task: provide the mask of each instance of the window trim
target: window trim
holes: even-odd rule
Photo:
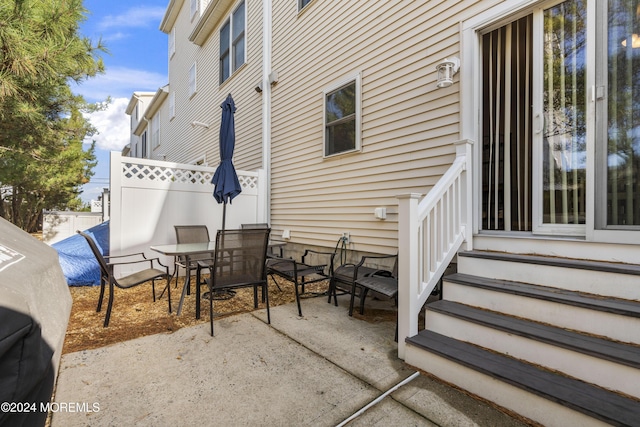
[[[223,51],[219,50],[218,58],[219,76],[219,85],[221,85],[231,78],[243,65],[247,63],[247,7],[246,0],[238,2],[222,24],[219,33],[219,40],[221,39],[222,29],[228,25],[228,33],[229,45],[225,52],[228,59],[228,76],[223,79],[222,55]],[[244,6],[243,29],[241,33],[242,37],[239,37],[233,40],[233,18],[242,4]],[[234,64],[235,56],[235,51],[236,41],[241,39],[244,40],[243,62],[240,64]]]
[[[361,133],[362,123],[362,81],[361,74],[359,72],[335,82],[323,90],[323,107],[322,111],[323,121],[323,144],[322,150],[324,159],[360,152],[362,151],[362,137]],[[327,153],[328,140],[327,139],[327,96],[343,87],[350,85],[351,83],[355,83],[355,124],[356,128],[355,135],[354,148],[349,150],[343,151],[336,153]]]

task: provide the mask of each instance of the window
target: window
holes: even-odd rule
[[[193,20],[194,17],[197,13],[199,9],[199,0],[191,0],[190,3],[190,18]]]
[[[481,100],[482,228],[486,230],[529,231],[540,234],[581,235],[592,229],[606,240],[609,231],[640,230],[640,85],[640,6],[638,1],[616,0],[594,0],[589,8],[586,0],[567,0],[541,3],[516,20],[487,28],[481,39]],[[589,197],[593,197],[593,206],[588,205]]]
[[[190,69],[189,74],[189,97],[191,97],[195,95],[197,91],[196,80],[197,74],[197,70],[196,63],[194,63]]]
[[[345,82],[344,81],[324,91],[324,156],[330,156],[355,151],[360,149],[360,124],[361,120],[360,101],[360,94],[361,90],[360,75]]]
[[[220,84],[227,80],[231,75],[235,71],[245,62],[245,29],[246,25],[245,2],[243,1],[237,7],[225,23],[220,31]]]
[[[173,27],[169,35],[168,42],[169,46],[168,47],[169,55],[169,59],[171,59],[175,53],[176,48],[175,50],[176,31],[175,27]]]
[[[141,157],[143,158],[147,158],[147,133],[146,131],[142,133],[141,140]]]
[[[174,118],[175,116],[175,94],[176,93],[172,92],[171,93],[169,96],[169,118],[170,120]]]
[[[299,12],[301,10],[311,2],[311,0],[298,0],[298,8]]]
[[[157,116],[153,118],[151,122],[151,134],[152,148],[155,149],[160,146],[160,120],[159,116],[155,115]]]

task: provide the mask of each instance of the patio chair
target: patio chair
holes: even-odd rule
[[[314,296],[323,295],[326,293],[309,293],[305,291],[305,286],[309,284],[323,281],[330,280],[333,267],[334,252],[323,252],[307,249],[301,258],[300,262],[290,259],[280,257],[272,256],[267,260],[267,274],[273,278],[277,276],[281,277],[288,281],[293,282],[298,310],[298,315],[302,318],[301,303],[300,301],[303,296],[313,295]],[[330,293],[331,286],[330,285],[327,293]]]
[[[89,245],[100,267],[100,293],[96,311],[101,311],[105,288],[108,282],[109,288],[109,299],[103,327],[108,327],[114,300],[114,288],[128,289],[150,281],[152,282],[152,289],[153,301],[156,302],[155,283],[155,279],[164,278],[167,282],[166,286],[168,302],[168,310],[171,314],[171,304],[168,266],[163,265],[158,258],[147,258],[143,252],[116,256],[103,256],[91,236],[78,230],[77,233],[84,237]],[[117,265],[132,265],[135,264],[148,264],[148,268],[119,278],[114,277],[114,267]],[[165,270],[153,267],[155,262]],[[120,259],[123,261],[113,262],[109,262],[114,259]]]
[[[258,298],[257,291],[260,286],[266,303],[268,324],[270,324],[270,315],[266,268],[266,256],[270,229],[246,229],[242,230],[219,230],[216,235],[215,248],[213,255],[213,261],[210,267],[210,275],[206,282],[208,286],[210,295],[239,288],[253,287],[254,293],[254,307],[258,308]],[[213,312],[213,298],[209,298],[209,307],[211,334],[214,337]]]
[[[210,241],[208,229],[206,225],[174,225],[176,236],[177,244],[186,243],[206,243]],[[196,286],[198,286],[205,283],[200,276],[203,269],[209,269],[212,263],[213,254],[191,255],[189,269],[196,269]],[[181,267],[187,269],[184,257],[180,257],[175,264],[177,268]],[[190,286],[187,290],[187,295],[190,295]],[[176,273],[176,286],[178,276]]]
[[[397,276],[397,255],[384,255],[382,256],[363,256],[358,264],[345,263],[336,268],[333,273],[331,283],[331,288],[328,303],[333,295],[335,305],[337,306],[337,299],[338,289],[343,294],[351,293],[349,311],[349,316],[352,316],[355,296],[360,299],[361,315],[363,312],[365,299],[368,292],[377,286],[381,286],[381,291],[387,287],[393,287],[393,282],[386,279],[395,279]],[[389,263],[393,259],[393,267],[389,269],[380,268],[380,266],[386,259]],[[366,280],[364,285],[357,283],[366,278],[372,277],[376,278]],[[379,293],[388,293],[392,290],[385,291]],[[377,265],[377,267],[370,267],[371,264]],[[397,295],[397,280],[396,282],[396,297]]]

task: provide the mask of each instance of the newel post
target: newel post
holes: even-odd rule
[[[419,275],[419,245],[417,209],[419,199],[422,195],[415,193],[410,193],[397,196],[399,200],[398,217],[398,358],[405,360],[405,338],[418,334],[418,316],[420,307],[417,306]]]
[[[468,139],[463,139],[454,143],[456,147],[456,157],[465,157],[465,167],[462,178],[461,215],[461,220],[464,231],[465,242],[463,244],[464,249],[468,251],[473,249],[473,168],[472,147],[475,141]]]

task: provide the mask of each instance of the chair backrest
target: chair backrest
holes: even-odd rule
[[[109,277],[109,268],[105,259],[91,236],[81,231],[76,232],[85,238],[91,249],[100,267],[102,277]]]
[[[268,229],[269,227],[270,226],[266,223],[251,223],[249,224],[241,224],[241,229]]]
[[[212,274],[214,287],[218,286],[259,283],[266,280],[266,258],[270,229],[260,229],[218,230],[216,237],[216,247]]]
[[[208,229],[206,225],[175,225],[174,227],[178,244],[183,243],[205,243],[210,241]],[[209,259],[212,257],[207,254],[197,254],[190,257],[191,261],[197,262],[200,260]],[[180,257],[181,260],[184,260],[184,257]]]
[[[210,241],[208,229],[206,225],[175,225],[174,227],[178,244],[183,243],[204,243]]]

